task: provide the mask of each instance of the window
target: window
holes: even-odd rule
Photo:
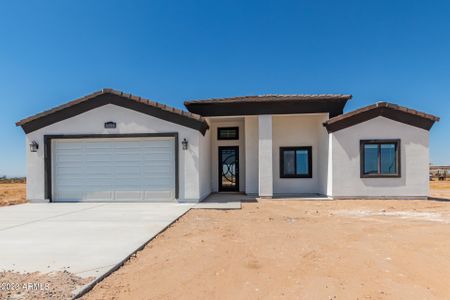
[[[360,143],[361,171],[361,177],[400,177],[400,140],[362,140]]]
[[[238,140],[239,138],[239,127],[220,127],[222,128],[218,128],[218,130],[217,134],[218,140]]]
[[[280,178],[312,178],[312,147],[280,147]]]

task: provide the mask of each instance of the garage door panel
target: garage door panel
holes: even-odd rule
[[[84,171],[82,167],[78,166],[74,167],[70,166],[68,167],[59,167],[55,170],[54,174],[59,176],[58,177],[66,175],[70,176],[71,175],[83,175],[84,173]]]
[[[154,191],[150,192],[145,192],[144,196],[144,200],[149,201],[152,199],[162,199],[174,197],[173,193],[165,191]]]
[[[125,175],[131,176],[129,175],[139,176],[141,173],[141,168],[135,167],[122,166],[118,166],[114,168],[114,171],[118,173],[116,174],[120,174],[119,177],[120,179],[120,175],[127,176]]]
[[[82,188],[83,184],[79,184],[81,183],[83,178],[78,178],[72,177],[74,178],[66,178],[58,180],[57,179],[54,183],[58,188],[54,190],[56,191],[73,189],[74,190],[83,190]]]
[[[145,152],[151,151],[151,153],[170,153],[174,150],[168,147],[143,147],[145,150]]]
[[[58,153],[57,157],[65,156],[70,155],[82,155],[83,153],[82,149],[57,149]]]
[[[152,152],[150,153],[168,153],[173,152],[174,149],[171,147],[167,145],[163,147],[147,146],[143,146],[143,150],[144,148],[146,153]]]
[[[83,155],[81,154],[61,154],[57,156],[56,157],[56,162],[66,162],[68,163],[75,162],[79,163],[78,162],[83,159]]]
[[[115,198],[120,201],[130,201],[134,199],[136,199],[143,200],[143,196],[142,198],[143,192],[141,191],[116,191],[115,194]]]
[[[68,183],[69,184],[75,185],[79,185],[80,183],[85,181],[86,174],[84,172],[80,171],[79,173],[73,173],[67,174],[55,173],[54,175],[55,179],[53,180],[55,183],[62,184]]]
[[[156,171],[159,174],[166,172],[168,173],[166,174],[172,174],[173,172],[173,168],[169,168],[163,164],[159,165],[153,164],[154,165],[147,164],[143,164],[143,175],[154,175]]]
[[[171,179],[171,174],[167,172],[166,174],[162,173],[157,175],[153,174],[149,174],[147,175],[143,174],[143,177],[141,181],[144,184],[163,184],[166,182]]]
[[[165,188],[165,182],[155,182],[157,181],[147,184],[143,184],[142,186],[144,186],[144,189],[149,190],[161,190]]]
[[[162,179],[166,181],[168,181],[172,180],[172,173],[174,173],[170,170],[164,170],[156,174],[154,174],[149,171],[150,172],[143,172],[141,176],[143,184],[155,181],[157,179]]]
[[[98,139],[86,140],[87,139],[83,140],[83,144],[82,148],[85,149],[101,149],[101,148],[109,150],[113,147],[115,146],[110,143],[112,142],[109,140],[104,139],[102,140]]]
[[[64,201],[80,201],[80,199],[83,199],[83,193],[78,190],[74,190],[72,191],[68,190],[63,192],[65,193],[55,192],[54,197],[55,199],[59,199],[64,198]]]
[[[137,187],[142,186],[142,183],[140,181],[140,179],[132,178],[133,177],[119,176],[121,177],[116,177],[116,188],[117,190],[126,188],[127,187]]]
[[[91,176],[100,175],[103,177],[110,175],[114,173],[116,169],[117,168],[109,166],[102,164],[95,164],[95,166],[89,166],[84,169],[83,170],[83,174]]]
[[[137,160],[135,161],[114,161],[114,166],[117,167],[136,167],[141,168],[143,166],[142,161]]]
[[[140,140],[137,144],[135,140],[131,140],[127,141],[125,140],[123,140],[119,143],[121,144],[115,144],[114,147],[115,149],[126,148],[141,148],[145,143],[144,141]],[[154,143],[159,143],[156,141],[154,141]]]
[[[113,192],[107,191],[91,191],[89,192],[85,192],[83,196],[83,200],[88,201],[88,200],[95,201],[95,200],[98,201],[112,201],[113,199]]]
[[[102,162],[109,162],[114,161],[115,158],[114,155],[110,154],[86,154],[82,156],[84,161],[89,163]]]
[[[154,153],[150,154],[144,154],[141,158],[145,161],[149,161],[166,160],[171,160],[173,156],[173,154],[171,153]]]
[[[57,183],[59,188],[57,191],[58,192],[62,191],[77,192],[81,192],[82,190],[82,185],[78,184],[71,184],[70,181],[66,181],[62,182],[59,182]],[[85,190],[84,188],[83,191]]]
[[[87,187],[92,186],[103,186],[101,187],[108,186],[112,186],[117,185],[117,182],[114,177],[110,176],[92,176],[91,178],[90,176],[88,180],[84,179],[83,186]]]
[[[113,149],[116,150],[111,153],[117,154],[126,155],[135,155],[140,156],[142,152],[143,149],[135,148],[137,149]]]
[[[62,150],[79,149],[83,149],[83,146],[81,144],[69,143],[57,143],[59,144],[55,144],[53,148],[57,150]]]
[[[114,161],[119,162],[138,162],[142,160],[141,155],[129,154],[123,154],[121,153],[114,156]]]
[[[150,147],[154,148],[158,147],[171,148],[169,144],[167,144],[167,141],[173,140],[170,138],[162,138],[159,140],[146,140],[141,143],[143,147]]]
[[[112,138],[105,139],[54,140],[52,145],[53,187],[53,201],[173,201],[175,196],[175,163],[174,138]]]
[[[154,168],[165,167],[169,167],[173,168],[175,166],[169,162],[172,162],[169,160],[161,160],[151,161],[147,160],[149,161],[141,161],[140,164],[141,165],[143,166],[145,170],[151,168],[156,167]]]
[[[57,162],[57,164],[54,168],[54,172],[70,172],[67,170],[72,170],[76,171],[76,169],[80,169],[82,167],[79,162],[63,162],[59,161],[61,162]]]
[[[114,168],[116,165],[117,164],[113,161],[109,161],[105,160],[106,161],[90,161],[82,167],[88,169],[103,169],[114,170]]]

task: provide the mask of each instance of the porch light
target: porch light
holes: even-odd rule
[[[31,153],[32,152],[37,152],[37,151],[39,148],[39,146],[37,142],[35,141],[31,141],[33,142],[29,145]]]
[[[185,137],[182,142],[182,148],[183,150],[187,150],[188,148],[188,142]]]

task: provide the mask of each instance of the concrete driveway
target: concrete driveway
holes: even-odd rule
[[[46,273],[66,270],[81,277],[101,277],[191,208],[194,205],[171,203],[147,203],[143,204],[133,203],[126,204],[84,203],[54,203],[50,204],[25,204],[0,208],[0,271],[11,270],[21,272],[32,272],[37,271]]]

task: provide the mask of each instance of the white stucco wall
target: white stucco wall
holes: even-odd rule
[[[57,134],[114,134],[149,133],[178,132],[179,136],[179,201],[197,201],[208,192],[209,186],[200,184],[206,180],[204,177],[200,178],[200,167],[206,175],[209,168],[208,164],[201,165],[200,160],[205,158],[199,155],[209,156],[205,148],[209,148],[209,138],[201,137],[201,133],[195,130],[150,116],[136,111],[109,104],[53,124],[30,133],[26,135],[27,171],[27,198],[31,200],[43,200],[45,191],[44,182],[44,135]],[[28,146],[33,140],[39,143],[39,150],[35,154],[29,151]],[[117,129],[103,129],[106,121],[113,121],[117,123]],[[189,141],[189,148],[186,152],[182,150],[181,141],[185,138]]]
[[[325,195],[331,196],[333,193],[333,150],[332,152],[333,144],[333,135],[329,134],[327,138],[328,138],[328,151],[327,170],[327,180],[326,191]]]
[[[381,117],[376,118],[331,134],[332,142],[332,170],[333,174],[332,191],[332,197],[356,197],[360,196],[369,197],[426,197],[428,193],[429,144],[429,132],[425,130]],[[360,178],[360,143],[361,139],[401,139],[401,178]]]
[[[213,192],[218,192],[219,179],[218,174],[218,146],[239,146],[239,191],[243,192],[245,191],[246,173],[245,155],[246,151],[245,146],[245,129],[244,118],[209,118],[208,121],[210,124],[211,148],[211,186]],[[239,140],[217,140],[217,127],[239,127]]]
[[[322,124],[327,118],[327,114],[312,114],[309,115],[273,116],[273,178],[274,194],[283,195],[291,195],[307,193],[321,193],[324,188],[322,181],[326,179],[327,159],[327,153],[326,149],[319,149],[319,147],[327,147],[326,137],[323,132],[324,129]],[[285,147],[288,146],[312,146],[312,178],[280,178],[280,147]]]
[[[245,119],[245,162],[246,170],[245,193],[252,195],[258,195],[258,130],[258,116],[246,116]]]
[[[211,132],[212,131],[208,130],[205,135],[206,136],[199,135],[199,158],[200,170],[199,174],[200,182],[200,200],[204,199],[210,194],[212,190],[211,183],[211,150]]]
[[[324,122],[329,119],[329,113],[319,116],[319,122],[317,130],[318,134],[318,171],[319,189],[318,193],[322,195],[327,195],[327,191],[329,183],[329,179],[328,175],[329,171],[329,154],[328,156],[329,148],[329,135],[326,129],[323,125]]]
[[[258,118],[258,163],[259,167],[258,170],[258,174],[259,196],[264,197],[272,197],[274,192],[273,191],[274,182],[273,179],[273,172],[274,168],[272,158],[273,160],[273,119],[272,115],[259,115]]]

